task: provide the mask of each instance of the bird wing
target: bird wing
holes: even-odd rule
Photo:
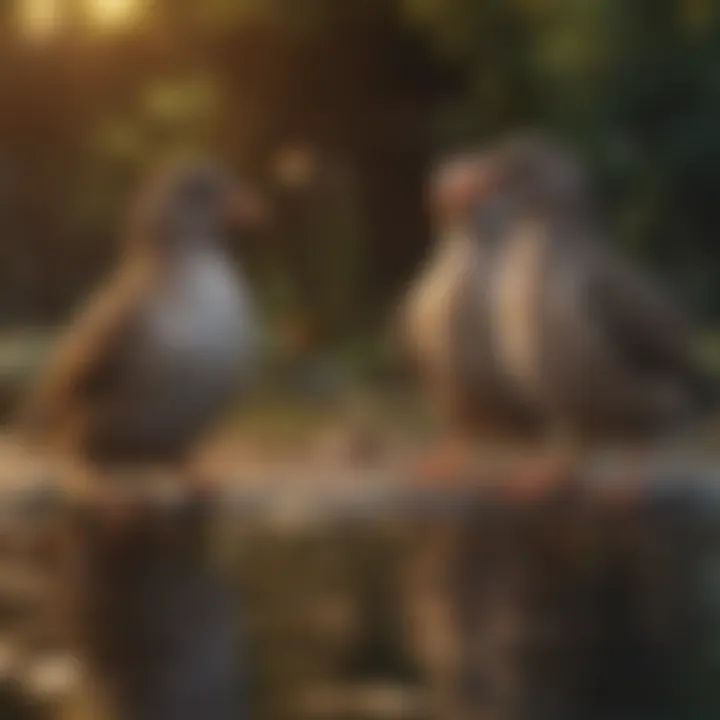
[[[633,368],[644,373],[673,374],[687,375],[695,372],[688,329],[683,319],[676,309],[664,296],[660,290],[619,260],[605,255],[591,257],[588,267],[589,278],[586,287],[591,315],[599,325],[600,330],[619,359]]]
[[[384,329],[384,339],[391,357],[406,369],[416,369],[417,361],[417,348],[411,327],[415,301],[415,294],[412,288],[391,310]]]
[[[80,313],[67,335],[61,340],[47,371],[21,412],[20,425],[32,438],[43,437],[58,430],[61,425],[69,423],[76,412],[81,411],[115,385],[133,335],[136,330],[139,309],[148,287],[146,274],[130,267],[127,272],[121,272],[111,284],[99,292]]]

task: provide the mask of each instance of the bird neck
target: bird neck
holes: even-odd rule
[[[215,255],[220,253],[220,246],[211,242],[175,244],[169,247],[160,245],[156,243],[140,244],[129,247],[126,256],[128,265],[147,268],[156,277],[183,274],[190,268],[199,264]]]
[[[165,267],[172,266],[183,266],[199,259],[218,252],[222,244],[221,239],[214,234],[208,233],[201,236],[197,234],[174,234],[172,238],[151,236],[144,236],[136,237],[135,241],[128,244],[128,254],[142,261],[149,261]]]

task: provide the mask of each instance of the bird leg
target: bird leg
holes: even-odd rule
[[[180,470],[180,477],[184,478],[186,484],[186,488],[191,495],[200,499],[208,499],[212,496],[217,494],[218,490],[224,485],[227,479],[221,475],[216,464],[199,457],[188,460]]]
[[[438,445],[422,456],[416,461],[412,470],[414,478],[427,485],[440,488],[453,486],[465,480],[472,467],[474,454],[471,443],[466,436],[455,434],[448,437]]]
[[[522,457],[511,478],[507,488],[515,499],[526,502],[540,501],[570,486],[576,480],[581,469],[583,457],[582,447],[576,443],[566,433],[553,436],[547,447],[538,452]]]
[[[116,477],[114,473],[101,471],[86,464],[74,463],[64,475],[64,486],[70,502],[73,506],[80,508],[92,518],[108,536],[120,533],[134,521],[139,513],[141,506],[131,491],[129,493],[121,478]]]
[[[85,465],[75,464],[66,476],[66,485],[71,503],[83,509],[95,523],[101,524],[103,533],[108,536],[122,536],[123,532],[137,523],[146,515],[162,507],[167,507],[188,500],[205,500],[211,495],[213,474],[194,472],[185,463],[174,467],[160,467],[151,465],[127,466],[101,469]]]

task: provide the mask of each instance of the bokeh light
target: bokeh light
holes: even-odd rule
[[[62,23],[63,0],[25,0],[19,4],[19,20],[22,30],[27,34],[33,37],[46,37],[54,33]]]
[[[139,4],[138,0],[86,0],[87,14],[90,21],[95,25],[108,28],[114,28],[126,25],[133,21],[137,17],[139,10]]]

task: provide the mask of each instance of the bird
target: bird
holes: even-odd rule
[[[249,282],[231,258],[227,238],[233,225],[244,232],[264,222],[262,201],[219,164],[209,159],[169,164],[153,171],[130,207],[122,238],[123,254],[115,271],[79,311],[60,340],[51,361],[20,411],[18,429],[26,441],[77,460],[95,476],[142,466],[186,469],[195,449],[243,392],[249,388],[257,360],[258,326]]]
[[[452,356],[469,337],[450,329],[463,301],[458,288],[463,281],[477,293],[470,333],[482,353],[464,356],[482,379],[497,378],[504,394],[494,396],[500,406],[509,397],[531,418],[534,433],[515,438],[520,461],[499,478],[512,496],[540,500],[560,489],[575,489],[584,469],[603,449],[618,448],[634,454],[667,442],[717,410],[716,384],[694,355],[690,323],[661,286],[611,247],[595,203],[589,176],[571,150],[554,138],[528,131],[511,134],[480,152],[472,163],[451,167],[440,183],[461,206],[454,206],[459,248],[451,264],[442,234],[437,256],[451,266],[441,286],[438,258],[432,260],[423,279],[427,307],[421,312],[422,292],[411,301],[416,351],[422,349],[425,373],[440,402],[453,401],[452,392],[470,385]],[[492,503],[484,494],[464,518],[426,524],[417,532],[406,593],[416,626],[415,635],[439,717],[464,718],[524,713],[517,708],[533,705],[536,688],[542,688],[540,704],[562,714],[587,695],[587,676],[596,668],[585,659],[588,638],[597,637],[597,613],[593,603],[582,606],[589,577],[593,588],[603,586],[603,562],[588,575],[587,550],[597,554],[609,514],[597,511],[602,504],[579,502],[573,493],[559,497],[570,502],[539,503],[537,511],[518,513],[514,503]],[[496,442],[493,425],[466,438]],[[627,485],[636,470],[630,461],[627,475],[612,485]],[[548,657],[553,668],[579,670],[547,676]],[[622,514],[636,533],[639,514]],[[574,634],[566,636],[569,597]]]
[[[590,179],[568,147],[536,131],[514,132],[489,147],[443,162],[430,180],[430,200],[436,227],[436,242],[429,261],[414,282],[399,314],[403,343],[418,370],[426,390],[449,427],[453,441],[421,464],[422,474],[447,480],[467,469],[467,449],[480,443],[493,447],[505,443],[512,453],[528,459],[528,467],[517,475],[540,487],[572,472],[586,451],[613,448],[634,449],[678,432],[694,420],[704,418],[718,406],[716,385],[694,355],[689,323],[659,285],[608,246],[593,198]]]
[[[484,194],[486,151],[478,150],[443,159],[432,173],[428,187],[428,200],[434,228],[434,242],[428,259],[414,279],[393,320],[393,334],[407,364],[413,366],[429,398],[449,431],[447,440],[421,460],[417,475],[426,480],[449,480],[464,471],[469,460],[468,451],[479,437],[487,445],[506,445],[534,437],[537,432],[537,419],[507,381],[496,359],[491,341],[491,281],[496,267],[496,248],[483,240],[476,209]]]
[[[715,383],[694,355],[690,324],[661,286],[609,246],[592,195],[590,180],[571,150],[555,139],[536,132],[521,132],[504,139],[485,155],[483,188],[476,198],[473,236],[486,248],[494,248],[497,260],[490,281],[490,344],[504,380],[539,419],[546,445],[560,451],[554,458],[568,469],[589,452],[611,447],[633,450],[670,438],[695,421],[708,417],[718,407]],[[551,459],[546,479],[553,476]]]

